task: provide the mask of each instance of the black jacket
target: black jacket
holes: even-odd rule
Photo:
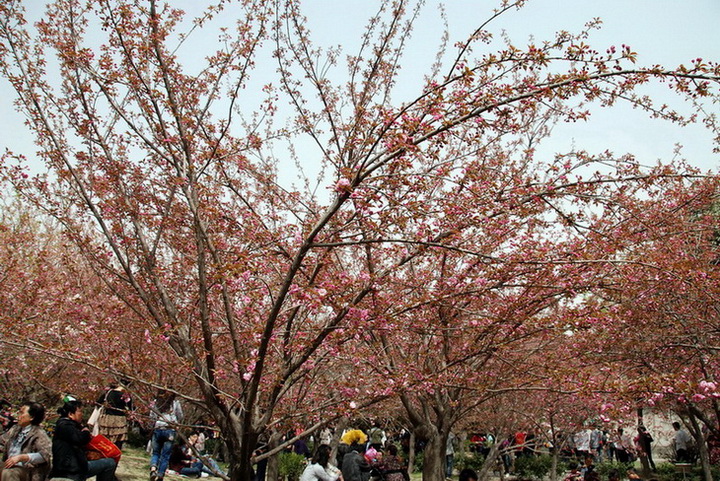
[[[85,451],[84,446],[90,442],[91,436],[90,432],[86,430],[81,430],[81,426],[74,421],[66,417],[61,417],[56,424],[55,430],[52,443],[53,463],[51,478],[68,478],[77,481],[84,481],[88,470],[88,464]]]

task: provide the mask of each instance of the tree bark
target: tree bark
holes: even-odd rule
[[[268,458],[265,481],[276,481],[279,476],[279,454],[276,454]],[[281,433],[275,431],[270,437],[268,444],[268,451],[276,448],[281,437]],[[262,479],[257,481],[263,481]]]
[[[445,452],[446,448],[443,439],[447,437],[442,436],[435,430],[429,433],[429,438],[424,450],[422,477],[423,481],[441,481],[445,480]]]
[[[496,439],[492,445],[490,451],[487,456],[479,473],[478,474],[478,481],[488,481],[493,470],[493,467],[497,466],[497,464],[499,457],[499,444]]]
[[[707,445],[701,428],[696,417],[690,409],[688,412],[688,416],[691,426],[692,435],[695,441],[698,451],[703,474],[704,481],[713,481]]]
[[[408,462],[409,466],[408,467],[409,473],[413,473],[414,471],[416,453],[415,446],[416,438],[415,434],[413,430],[411,430],[409,441],[408,452]]]

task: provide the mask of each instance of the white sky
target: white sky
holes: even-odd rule
[[[490,25],[490,30],[497,34],[506,29],[516,45],[523,46],[532,34],[537,42],[551,38],[557,30],[579,31],[588,20],[599,16],[604,22],[603,29],[593,34],[589,42],[601,52],[611,45],[629,44],[639,55],[639,65],[660,64],[671,67],[697,57],[720,62],[720,0],[532,0],[519,12],[510,12]],[[645,114],[626,108],[615,108],[596,113],[589,123],[562,125],[555,129],[552,141],[545,146],[549,153],[569,150],[573,146],[595,152],[610,149],[617,153],[633,152],[643,163],[651,164],[660,159],[671,159],[676,142],[684,146],[683,154],[692,165],[717,171],[720,164],[720,155],[712,153],[712,137],[701,125],[682,128],[651,120]],[[377,0],[306,0],[304,8],[315,40],[327,46],[343,45],[346,53],[354,53],[353,47],[362,33],[365,21],[377,8]],[[413,45],[406,58],[403,76],[408,79],[421,78],[433,58],[440,36],[441,26],[437,19],[436,0],[428,0],[412,41]],[[6,81],[0,79],[0,146],[32,157],[35,149],[20,116],[14,112],[11,102],[13,94]],[[463,38],[484,21],[496,3],[491,0],[446,0],[452,42]],[[189,14],[197,14],[204,4],[203,0],[173,0],[172,5],[187,9]],[[37,15],[45,2],[41,0],[28,0],[29,11]]]

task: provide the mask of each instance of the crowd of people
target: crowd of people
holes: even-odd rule
[[[312,456],[304,440],[299,439],[289,444],[288,451],[308,456],[308,463],[300,477],[300,481],[368,481],[372,479],[387,481],[409,481],[407,461],[400,455],[399,447],[401,436],[389,438],[377,423],[366,432],[358,429],[350,429],[345,431],[340,438],[340,443],[334,458],[330,446],[333,436],[332,430],[328,428],[322,430],[314,440],[315,447]],[[258,481],[264,481],[262,473],[258,472],[256,477]],[[294,432],[288,432],[286,439],[294,438]]]
[[[550,435],[539,441],[533,431],[519,431],[500,442],[500,450],[508,461],[513,457],[536,454],[543,446],[550,452],[558,449],[562,458],[583,460],[589,457],[598,462],[606,460],[629,463],[640,460],[644,467],[654,470],[653,447],[654,439],[645,426],[640,425],[633,434],[621,427],[610,431],[592,427],[572,433],[560,433],[554,437],[554,442],[550,440]],[[674,456],[673,460],[679,462],[690,462],[689,446],[693,443],[692,437],[683,429],[678,422],[674,422],[675,435],[672,441]],[[474,434],[470,438],[470,450],[486,454],[494,442],[492,435]]]
[[[632,432],[621,427],[611,430],[602,430],[595,426],[584,428],[576,432],[537,437],[533,430],[519,431],[499,441],[498,449],[503,471],[507,473],[513,472],[513,465],[518,458],[525,456],[533,456],[542,451],[552,453],[557,449],[561,458],[573,467],[566,481],[593,480],[597,474],[593,472],[595,463],[606,461],[614,461],[630,465],[636,461],[640,462],[643,472],[649,473],[657,470],[653,454],[654,438],[645,426],[641,425]],[[671,460],[676,463],[690,463],[694,461],[694,440],[678,421],[673,423],[674,434],[671,441],[672,453]],[[487,456],[496,440],[490,433],[475,433],[468,437],[470,451]],[[720,462],[720,442],[715,443],[711,434],[707,441],[711,458],[713,458],[713,451],[717,451],[717,457]],[[450,443],[453,437],[448,440],[448,476],[451,469]],[[718,450],[712,448],[716,443]]]
[[[641,425],[633,429],[619,427],[611,430],[603,430],[596,426],[590,426],[571,433],[559,433],[554,436],[537,435],[533,430],[519,430],[511,435],[497,439],[493,434],[486,432],[469,433],[464,439],[469,452],[487,456],[493,448],[497,448],[501,473],[512,474],[517,459],[557,451],[561,459],[570,467],[565,481],[599,481],[599,476],[596,470],[596,464],[605,461],[613,461],[626,464],[628,468],[627,477],[638,480],[640,476],[632,466],[638,460],[644,473],[656,472],[656,464],[653,455],[654,438],[645,426]],[[336,459],[331,459],[329,445],[333,435],[327,428],[316,437],[319,444],[300,481],[334,481],[341,478],[345,481],[368,481],[374,477],[389,481],[404,481],[409,468],[398,450],[398,446],[408,452],[408,433],[401,431],[389,437],[377,424],[364,431],[354,429],[345,431],[341,437]],[[477,474],[471,469],[461,469],[458,474],[455,468],[461,441],[452,431],[447,438],[445,457],[445,475],[450,480],[459,474],[460,481],[477,480]],[[678,421],[673,424],[675,432],[671,441],[673,452],[671,460],[677,463],[691,462],[693,439]],[[303,440],[299,439],[289,445],[288,450],[310,457],[310,451]],[[416,440],[416,450],[422,450],[422,441]],[[294,433],[290,432],[286,437],[292,437]]]
[[[0,481],[42,481],[55,478],[76,481],[83,481],[93,476],[98,481],[117,481],[115,473],[122,448],[128,437],[127,414],[132,411],[132,401],[123,383],[111,383],[108,388],[96,401],[96,412],[86,422],[83,402],[70,395],[64,397],[57,411],[59,416],[52,430],[52,440],[42,425],[46,414],[44,406],[35,402],[23,402],[14,414],[9,404],[3,400],[0,406],[0,420],[2,427],[0,438],[0,452],[2,456],[0,467]],[[162,480],[166,473],[174,473],[190,477],[198,477],[227,475],[214,459],[203,455],[205,436],[197,430],[178,437],[177,426],[184,418],[180,402],[171,393],[163,393],[153,402],[150,415],[153,425],[149,446],[152,481]],[[97,451],[104,444],[107,450]]]
[[[35,402],[24,402],[13,417],[8,403],[0,403],[0,419],[4,433],[0,437],[2,460],[0,466],[0,481],[43,481],[49,478],[62,478],[74,481],[83,481],[94,475],[98,481],[116,481],[115,472],[119,456],[89,456],[88,449],[94,430],[113,443],[119,454],[128,437],[127,413],[132,411],[132,401],[122,383],[114,383],[95,401],[101,412],[89,427],[83,420],[83,402],[69,395],[63,399],[51,439],[41,425],[45,418],[45,407]],[[610,460],[631,464],[638,458],[645,472],[656,470],[653,454],[654,439],[645,426],[640,425],[633,434],[621,427],[610,431],[592,427],[541,439],[531,430],[520,430],[511,435],[498,440],[490,433],[475,433],[467,437],[469,451],[486,456],[496,447],[504,473],[510,473],[516,460],[525,456],[534,456],[542,450],[557,451],[569,462],[570,470],[564,481],[598,481],[594,463]],[[308,458],[308,463],[299,481],[368,481],[373,478],[389,481],[408,481],[408,465],[400,451],[409,452],[409,433],[403,430],[389,437],[379,424],[374,424],[366,432],[356,429],[343,432],[335,457],[330,445],[334,436],[330,429],[321,430],[314,440],[312,453],[303,439],[289,432],[285,439],[294,439],[287,449]],[[149,444],[151,481],[163,481],[166,474],[177,474],[190,477],[227,476],[215,460],[205,454],[205,434],[199,431],[178,432],[184,417],[182,405],[172,392],[163,392],[151,404],[152,435]],[[693,439],[679,422],[673,422],[674,461],[685,464],[693,461]],[[446,443],[445,471],[447,478],[453,478],[455,455],[460,440],[451,432]],[[471,469],[461,469],[459,475],[460,481],[477,481],[477,474]],[[720,441],[710,450],[711,457],[720,454]],[[257,480],[263,481],[265,473],[257,472]]]

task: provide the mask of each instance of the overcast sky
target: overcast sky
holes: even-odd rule
[[[531,0],[522,11],[507,14],[491,25],[490,30],[498,34],[504,29],[518,46],[525,45],[532,34],[538,42],[552,38],[553,33],[561,29],[576,32],[591,18],[600,17],[604,24],[602,30],[593,34],[589,43],[601,51],[611,45],[629,44],[639,53],[639,65],[660,64],[671,67],[698,57],[720,62],[720,0]],[[609,148],[617,153],[632,152],[644,163],[650,164],[659,159],[671,159],[675,143],[684,145],[683,153],[690,163],[705,169],[717,170],[720,165],[720,155],[712,153],[711,135],[701,126],[681,128],[648,119],[646,115],[626,108],[597,112],[589,123],[562,125],[554,130],[553,140],[545,147],[553,151],[567,151],[573,146],[595,152]],[[307,0],[304,7],[315,39],[325,45],[343,45],[349,54],[361,34],[364,21],[375,11],[378,4],[375,0]],[[438,22],[436,1],[428,0],[413,38],[413,48],[408,51],[403,76],[420,78],[425,73],[437,47],[442,26]],[[13,94],[6,81],[0,79],[0,148],[8,148],[32,156],[35,149],[21,119],[13,110],[11,102]],[[482,22],[496,3],[490,0],[448,0],[446,4],[452,41],[462,39]],[[191,14],[197,14],[204,4],[203,0],[174,0],[171,4],[184,8]],[[32,0],[27,2],[32,13],[40,13],[44,0]],[[196,38],[192,45],[200,45]]]

